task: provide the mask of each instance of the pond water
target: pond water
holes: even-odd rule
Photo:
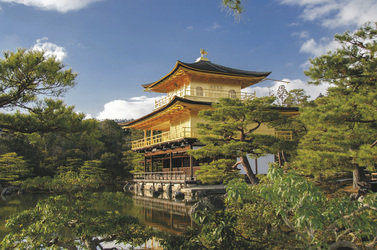
[[[129,205],[127,203],[127,209],[124,209],[124,213],[130,215],[137,217],[139,219],[140,223],[160,230],[176,234],[182,233],[189,227],[195,226],[188,214],[188,212],[193,203],[189,203],[186,201],[179,202],[166,199],[156,198],[129,194],[132,198]],[[10,231],[5,226],[5,220],[10,216],[15,213],[23,211],[33,207],[37,204],[38,201],[49,197],[52,194],[40,193],[25,193],[19,196],[17,195],[13,196],[8,199],[4,197],[0,197],[0,241]]]

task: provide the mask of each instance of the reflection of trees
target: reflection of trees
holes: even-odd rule
[[[119,212],[131,201],[124,193],[103,193],[79,192],[79,193],[55,196],[51,197],[39,202],[33,209],[23,211],[11,217],[7,223],[7,227],[11,228],[12,232],[6,236],[0,244],[0,249],[16,249],[50,247],[52,248],[61,247],[69,249],[77,249],[77,247],[83,247],[89,249],[95,249],[105,242],[117,241],[137,245],[143,244],[150,236],[150,232],[140,225],[137,218],[129,215],[123,215]]]
[[[49,196],[49,194],[40,194],[36,195],[32,194],[24,194],[21,196],[15,194],[11,196],[4,196],[5,200],[4,199],[0,200],[0,239],[2,239],[6,234],[10,232],[10,230],[5,227],[5,221],[13,214],[18,213],[33,207],[37,204],[38,201],[43,199]]]

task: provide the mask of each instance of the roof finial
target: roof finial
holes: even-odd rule
[[[201,58],[202,57],[203,57],[207,55],[208,55],[208,52],[204,50],[206,49],[200,49]]]
[[[200,53],[201,55],[196,61],[196,62],[203,61],[209,61],[208,58],[204,57],[205,56],[209,54],[207,53],[209,52],[205,51],[205,49],[200,49]]]

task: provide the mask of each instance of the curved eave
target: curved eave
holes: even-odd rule
[[[149,84],[142,85],[145,89],[145,91],[153,91],[153,88],[157,86],[175,74],[181,68],[194,72],[213,75],[222,76],[232,77],[236,77],[244,79],[259,79],[259,81],[243,86],[243,88],[252,85],[261,81],[268,76],[272,72],[258,72],[242,70],[235,69],[215,64],[208,62],[203,62],[209,64],[213,68],[219,71],[215,71],[207,69],[203,69],[199,67],[194,67],[197,63],[188,64],[180,61],[177,61],[173,70],[165,76],[159,80]],[[226,70],[231,71],[236,71],[234,72],[226,72]]]
[[[174,74],[179,68],[180,61],[177,61],[172,71],[165,76],[159,80],[149,84],[147,84],[141,86],[145,88],[145,91],[147,91],[151,90],[151,88],[157,85],[165,80]]]
[[[210,102],[203,102],[190,100],[178,97],[179,96],[175,96],[169,103],[159,109],[140,118],[129,122],[127,123],[121,124],[119,125],[123,127],[121,128],[132,128],[136,126],[137,126],[137,124],[145,121],[151,118],[160,113],[162,113],[167,110],[178,102],[180,102],[186,104],[205,105],[210,106],[213,104]]]

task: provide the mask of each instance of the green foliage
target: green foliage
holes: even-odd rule
[[[230,13],[234,15],[235,19],[239,21],[241,17],[241,14],[246,11],[244,5],[244,1],[238,0],[222,0],[222,5],[224,9],[225,9]]]
[[[91,181],[98,182],[102,182],[106,181],[109,177],[105,172],[105,168],[104,170],[101,166],[101,161],[97,160],[94,160],[90,161],[85,161],[83,166],[80,169],[80,176]]]
[[[237,215],[231,212],[227,211],[217,211],[215,212],[211,212],[209,213],[205,212],[201,214],[196,214],[196,222],[202,224],[203,226],[200,237],[204,246],[209,249],[251,249],[255,248],[254,242],[248,238],[244,236],[242,232],[238,230],[237,225]]]
[[[130,150],[123,152],[123,156],[122,161],[123,161],[125,170],[130,173],[144,172],[144,166],[143,162],[144,158],[144,154],[135,152]]]
[[[23,190],[28,191],[47,191],[51,189],[52,187],[52,179],[50,176],[46,176],[40,177],[42,176],[36,176],[38,177],[30,178],[29,178],[22,182],[21,186]]]
[[[46,176],[42,177],[39,176],[34,178],[30,178],[26,180],[22,183],[22,188],[27,191],[46,191],[58,193],[71,192],[75,192],[85,190],[92,188],[98,188],[101,184],[105,183],[94,174],[89,176],[81,175],[79,173],[71,171],[60,173],[60,174],[53,177]]]
[[[123,168],[125,164],[122,160],[122,149],[127,138],[132,135],[120,132],[121,128],[117,124],[112,121],[108,121],[100,122],[95,120],[87,119],[79,122],[72,128],[66,127],[64,131],[25,133],[5,131],[0,135],[0,142],[4,147],[4,152],[10,151],[24,157],[24,160],[28,162],[30,169],[34,170],[33,175],[38,176],[52,176],[63,172],[70,171],[78,172],[80,167],[87,161],[94,160],[101,160],[101,169],[104,169],[106,174],[111,176],[111,180],[116,180],[116,178],[123,178],[129,175],[129,171]]]
[[[333,243],[341,241],[352,241],[364,245],[375,244],[373,239],[377,232],[376,227],[377,212],[376,208],[377,194],[369,194],[363,202],[354,201],[347,198],[341,198],[329,200],[318,187],[304,178],[291,172],[284,174],[282,169],[271,167],[268,173],[268,178],[269,184],[261,186],[261,197],[270,202],[274,211],[282,220],[287,227],[292,230],[297,240],[296,246],[307,248],[312,247],[317,247],[326,248]]]
[[[377,88],[376,84],[377,74],[376,68],[377,60],[374,54],[377,49],[377,34],[376,30],[377,24],[367,24],[354,33],[348,32],[342,35],[336,35],[335,39],[341,44],[342,48],[316,58],[310,61],[312,65],[309,70],[304,73],[311,78],[310,83],[318,85],[324,82],[330,83],[334,86],[329,88],[327,95],[317,99],[314,106],[303,108],[301,118],[308,130],[300,145],[296,166],[313,173],[344,171],[355,171],[354,186],[359,181],[358,170],[359,166],[370,166],[373,158],[370,146],[376,141],[377,135]]]
[[[12,229],[12,232],[6,236],[0,244],[2,249],[58,249],[62,248],[69,249],[94,249],[101,247],[101,243],[113,241],[129,243],[136,246],[142,244],[151,237],[152,233],[150,229],[140,226],[137,218],[121,214],[121,210],[126,206],[126,200],[130,198],[123,193],[98,193],[80,192],[70,196],[62,195],[51,197],[38,203],[36,207],[32,209],[24,211],[13,216],[8,220],[6,226]]]
[[[269,126],[281,118],[281,116],[273,104],[275,97],[261,97],[242,101],[238,99],[224,98],[220,99],[218,103],[213,104],[213,110],[203,110],[198,115],[207,122],[197,124],[200,135],[199,140],[206,145],[199,149],[189,151],[196,158],[200,158],[209,157],[213,159],[234,159],[239,156],[243,166],[250,180],[253,184],[257,184],[258,180],[252,171],[246,155],[250,154],[254,157],[258,157],[268,153],[275,153],[274,145],[280,141],[272,135],[259,134],[257,130],[263,125]],[[212,174],[208,170],[206,173]]]
[[[0,183],[7,184],[19,185],[22,180],[29,176],[31,172],[26,162],[24,161],[22,156],[17,156],[17,154],[13,152],[12,153],[8,153],[0,156]]]
[[[200,169],[196,171],[197,179],[201,181],[204,184],[212,184],[219,183],[221,180],[224,184],[228,183],[228,181],[233,179],[239,176],[239,170],[237,169],[233,169],[233,166],[235,162],[234,160],[220,159],[209,163],[201,164]]]
[[[18,110],[14,113],[10,114],[0,113],[0,127],[13,132],[31,133],[38,132],[52,132],[69,133],[80,132],[85,129],[83,119],[85,118],[85,114],[81,113],[76,113],[73,106],[66,106],[62,100],[45,99],[43,102],[41,101],[37,103],[30,109],[28,113],[21,112]]]
[[[304,89],[293,89],[288,92],[288,96],[286,97],[284,101],[284,105],[287,107],[301,107],[306,106],[310,104],[308,100],[311,97],[307,95]]]
[[[93,160],[101,160],[103,169],[114,178],[126,175],[122,170],[122,150],[126,141],[125,137],[131,135],[125,133],[116,122],[108,120],[101,122],[91,119],[86,119],[84,114],[76,113],[73,106],[67,106],[58,98],[75,85],[76,74],[70,69],[64,69],[65,65],[53,57],[46,56],[44,52],[20,49],[15,52],[4,52],[4,59],[0,59],[0,108],[15,109],[14,113],[0,113],[1,143],[1,153],[15,152],[27,161],[31,169],[35,170],[32,174],[39,176],[49,176],[66,171],[77,171],[84,161]]]
[[[0,108],[12,109],[17,108],[17,112],[13,114],[0,113],[0,127],[8,130],[29,133],[40,131],[54,131],[61,130],[65,131],[67,127],[74,128],[77,123],[85,117],[81,114],[77,114],[73,112],[73,107],[67,107],[59,100],[50,99],[59,97],[75,85],[76,74],[70,69],[64,70],[65,65],[53,57],[47,57],[44,52],[23,49],[19,49],[15,52],[4,52],[4,58],[0,60]],[[29,111],[27,113],[18,111],[19,110]],[[46,98],[45,100],[39,99],[42,97]]]
[[[185,232],[179,235],[174,235],[166,233],[161,232],[157,234],[158,239],[160,244],[160,246],[162,246],[164,250],[192,250],[203,249],[204,247],[201,243],[199,239],[197,238],[199,233],[197,229],[193,228],[188,228]]]
[[[251,189],[244,180],[240,179],[233,179],[228,183],[226,187],[227,195],[225,201],[227,206],[232,207],[238,207],[239,205],[243,205],[252,198],[252,191]]]
[[[338,198],[328,199],[321,189],[305,178],[293,172],[284,172],[282,168],[271,166],[266,177],[261,180],[261,184],[256,186],[248,186],[244,181],[237,179],[230,181],[227,188],[226,210],[214,212],[206,211],[195,215],[196,223],[201,226],[199,231],[189,237],[180,237],[180,244],[192,246],[202,249],[278,249],[282,248],[313,249],[328,249],[335,246],[341,242],[349,247],[357,247],[363,248],[376,246],[377,222],[377,194],[371,193],[367,195],[363,201],[357,201],[342,197]]]
[[[18,49],[17,52],[12,52],[8,51],[4,52],[4,59],[0,59],[0,85],[2,91],[0,97],[0,108],[9,108],[16,107],[25,108],[27,104],[37,102],[39,96],[37,95],[58,97],[75,85],[74,79],[75,81],[76,74],[70,69],[63,71],[64,65],[53,57],[47,57],[44,52],[32,50]]]
[[[286,89],[284,85],[280,85],[277,91],[276,97],[276,101],[279,106],[290,107],[303,107],[309,105],[308,99],[311,97],[307,95],[304,89],[295,89],[288,91]]]

